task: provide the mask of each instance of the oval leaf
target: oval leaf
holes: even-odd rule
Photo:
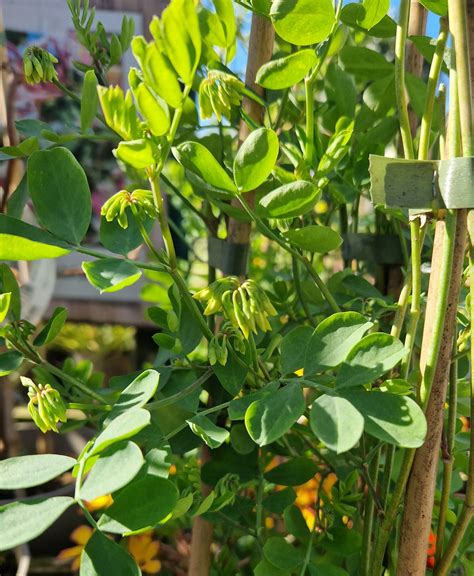
[[[220,189],[235,194],[236,188],[230,177],[218,162],[211,152],[206,147],[199,143],[198,142],[185,142],[173,149],[173,154],[178,162],[188,170],[193,173],[198,175],[203,181],[215,188]]]
[[[143,372],[134,379],[122,392],[114,406],[109,418],[113,418],[122,412],[134,408],[140,408],[146,404],[149,399],[153,397],[158,387],[160,375],[157,371],[149,369]]]
[[[7,375],[16,370],[22,365],[24,359],[23,355],[15,350],[11,350],[0,354],[0,377]]]
[[[112,574],[119,576],[141,576],[141,571],[132,557],[128,554],[124,548],[107,537],[99,531],[97,529],[88,541],[81,556],[80,573],[81,576],[109,576]]]
[[[279,485],[288,486],[298,486],[304,484],[314,477],[319,468],[315,461],[304,457],[296,457],[298,458],[293,458],[273,468],[264,474],[265,479],[269,482]]]
[[[308,345],[304,367],[306,376],[309,376],[325,369],[337,366],[343,362],[352,348],[364,335],[373,325],[363,315],[356,312],[340,312],[332,315],[319,324],[315,330]]]
[[[332,0],[275,0],[271,6],[270,15],[274,24],[276,32],[285,40],[296,45],[308,45],[321,42],[328,37],[336,21],[334,8]]]
[[[53,314],[49,320],[34,340],[34,346],[42,346],[49,343],[55,339],[58,334],[59,334],[67,319],[68,313],[66,309],[62,307],[59,307],[54,310]]]
[[[90,501],[102,496],[116,491],[131,482],[142,466],[144,459],[140,449],[134,442],[127,442],[115,445],[106,450],[102,453],[90,472],[80,490],[80,498],[86,500]]]
[[[342,238],[337,232],[326,226],[318,225],[312,225],[304,227],[304,228],[289,230],[286,234],[291,243],[304,250],[320,253],[325,253],[334,250],[340,246],[342,242]]]
[[[91,127],[96,115],[99,101],[97,91],[98,81],[94,71],[89,69],[84,75],[84,79],[81,98],[81,131],[86,132]]]
[[[388,334],[380,333],[373,333],[365,337],[352,348],[345,361],[342,365],[337,376],[336,383],[336,388],[344,388],[369,384],[377,379],[396,366],[406,355],[406,351],[401,341]]]
[[[40,223],[55,236],[73,244],[79,244],[85,236],[90,224],[92,207],[91,202],[91,196],[86,175],[80,164],[68,149],[61,147],[57,147],[50,150],[43,150],[36,152],[29,158],[27,167],[29,192],[35,208],[36,215]]]
[[[199,414],[186,421],[193,433],[200,437],[204,441],[206,445],[213,449],[217,448],[223,444],[229,437],[229,431],[224,428],[217,426],[207,417]]]
[[[75,465],[76,460],[67,456],[52,454],[40,454],[15,457],[0,461],[0,490],[6,490],[27,488],[43,484],[53,479],[71,469]]]
[[[360,412],[347,400],[336,396],[321,395],[313,404],[310,414],[310,425],[315,435],[330,449],[334,451],[338,454],[348,451],[356,445],[362,435],[364,428],[364,418]]]
[[[240,191],[243,192],[254,190],[268,178],[276,163],[279,152],[279,142],[278,137],[274,131],[266,128],[261,128],[252,132],[243,143],[238,152],[234,162],[234,179]]]
[[[256,79],[257,83],[268,89],[278,90],[290,87],[300,82],[318,61],[315,51],[311,49],[305,49],[285,57],[273,60],[264,65],[259,69]]]
[[[250,435],[255,442],[260,446],[268,445],[285,434],[303,413],[305,409],[305,402],[302,390],[299,385],[289,385],[278,390],[270,396],[263,398],[252,403],[247,410],[245,416],[245,424]]]
[[[407,448],[416,448],[421,446],[425,439],[427,429],[425,416],[419,405],[411,398],[385,392],[347,391],[340,395],[346,399],[365,417],[365,432],[387,443]]]
[[[40,535],[60,517],[64,512],[68,508],[74,503],[74,499],[70,497],[53,497],[47,499],[18,501],[0,507],[0,551],[8,550],[33,539]]]
[[[94,261],[82,262],[82,268],[89,282],[101,292],[116,292],[133,284],[138,281],[142,274],[140,270],[133,264],[124,260],[112,258],[105,258]]]
[[[0,259],[13,261],[14,260],[37,260],[45,258],[57,258],[70,252],[70,246],[66,243],[56,238],[48,232],[17,219],[1,214],[0,215]]]
[[[155,163],[155,150],[150,140],[143,138],[126,142],[121,142],[115,150],[114,148],[114,155],[120,160],[138,169],[144,169],[149,167]]]
[[[127,411],[111,421],[105,429],[98,436],[93,445],[89,456],[97,454],[112,444],[131,437],[136,434],[150,423],[150,413],[146,410],[139,408]]]
[[[289,218],[301,215],[312,209],[320,193],[320,189],[311,182],[300,180],[281,186],[265,195],[260,199],[259,204],[261,211],[266,217],[277,218]]]
[[[168,516],[173,510],[178,500],[178,492],[174,484],[169,480],[152,475],[148,475],[143,478],[133,482],[123,489],[116,498],[113,505],[103,514],[99,522],[100,530],[123,534],[151,529]]]

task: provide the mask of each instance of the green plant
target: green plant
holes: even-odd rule
[[[368,0],[335,8],[330,0],[240,2],[253,12],[253,30],[277,31],[273,59],[259,64],[255,79],[266,95],[234,76],[228,66],[235,53],[237,27],[231,0],[213,0],[213,11],[190,0],[174,0],[151,25],[152,42],[136,36],[130,43],[139,68],[129,70],[129,90],[103,85],[102,72],[131,41],[127,22],[121,38],[109,41],[100,27],[93,33],[88,3],[68,2],[82,43],[92,54],[95,65],[84,73],[80,128],[67,134],[44,130],[2,153],[5,158],[27,157],[27,183],[10,197],[7,215],[0,215],[0,257],[10,260],[52,259],[74,251],[93,257],[82,265],[88,281],[103,293],[124,289],[145,275],[158,301],[147,313],[156,326],[157,365],[138,373],[113,379],[104,386],[91,369],[60,368],[45,361],[43,349],[58,336],[68,314],[59,308],[40,331],[22,319],[18,285],[7,265],[0,267],[2,334],[7,350],[0,357],[1,374],[13,374],[24,362],[35,369],[30,386],[30,410],[40,429],[56,429],[66,407],[78,409],[97,432],[77,459],[52,454],[14,458],[0,462],[0,489],[29,488],[73,469],[76,485],[75,496],[16,502],[0,507],[1,549],[10,549],[39,535],[70,506],[79,505],[94,531],[82,554],[81,574],[138,574],[140,569],[117,540],[154,528],[160,531],[206,519],[206,536],[221,544],[211,563],[213,574],[336,575],[425,574],[429,535],[437,526],[436,574],[447,574],[452,565],[472,569],[473,460],[465,448],[474,433],[461,430],[459,416],[470,417],[467,357],[472,299],[461,286],[467,211],[428,206],[422,215],[391,205],[361,210],[370,187],[369,155],[382,155],[396,143],[399,130],[406,160],[445,157],[446,129],[443,90],[436,91],[442,69],[450,73],[449,156],[472,156],[472,120],[464,1],[422,2],[443,16],[435,47],[427,37],[412,38],[431,67],[428,82],[406,72],[404,59],[411,2],[401,0],[398,27],[388,14],[390,3]],[[86,175],[65,144],[76,137],[115,140],[114,157],[127,175],[127,186],[109,199],[102,208],[100,239],[113,258],[82,244],[91,220],[91,201]],[[403,261],[404,283],[392,292],[382,278],[390,267],[348,256],[340,267],[340,246],[360,231],[397,237]],[[199,259],[184,263],[175,250],[176,228],[165,207],[164,190],[192,220],[195,235],[209,239],[205,287],[196,270]],[[448,371],[451,378],[443,457],[447,463],[441,483],[436,476]],[[193,576],[207,575],[211,552],[194,529],[202,563],[191,563]],[[236,258],[253,226],[251,278]],[[421,490],[428,509],[416,519],[421,540],[409,535],[417,508],[412,500]],[[85,502],[112,493],[113,505],[100,513],[90,513]],[[434,239],[431,283],[422,272],[422,255]],[[34,226],[18,219],[30,197],[40,226]],[[457,65],[446,48],[448,3]],[[127,256],[144,242],[151,258],[143,263]],[[469,474],[464,504],[453,472]],[[417,477],[425,452],[432,459],[428,479]],[[157,220],[165,247],[156,246],[149,231]],[[201,447],[201,467],[184,455]],[[188,464],[169,478],[171,459]],[[299,487],[313,481],[314,498]],[[217,125],[198,123],[215,115]],[[413,135],[409,113],[420,129]],[[200,117],[192,93],[199,93]],[[397,550],[397,526],[403,545]],[[389,57],[394,38],[395,62]]]

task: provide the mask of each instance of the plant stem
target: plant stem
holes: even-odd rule
[[[213,374],[213,370],[208,369],[205,373],[189,386],[179,392],[175,394],[159,400],[151,402],[144,406],[147,410],[151,411],[171,405],[187,397],[195,391],[199,389]]]
[[[310,324],[314,327],[317,325],[310,311],[302,290],[299,270],[298,261],[293,255],[292,257],[292,265],[293,277],[295,285],[296,292],[301,305],[308,320]]]
[[[365,497],[364,518],[361,558],[361,576],[367,576],[369,575],[372,546],[372,534],[374,522],[375,504],[375,500],[372,493],[372,490],[368,490]],[[373,460],[367,472],[367,477],[370,481],[376,496],[376,488],[378,480],[379,470],[379,464],[380,450],[377,450],[376,456]],[[368,483],[366,487],[370,487]]]
[[[88,386],[79,380],[53,365],[46,360],[42,360],[41,364],[47,368],[47,370],[54,374],[74,387],[80,391],[84,394],[96,400],[103,405],[107,405],[107,403],[101,395],[88,387]]]
[[[411,133],[405,82],[405,49],[407,38],[409,22],[411,0],[400,0],[399,15],[399,20],[397,27],[395,46],[395,87],[401,134],[405,158],[414,160],[415,156],[412,137]]]
[[[438,565],[443,553],[446,524],[447,514],[449,506],[449,500],[451,489],[452,476],[454,463],[454,447],[456,427],[457,401],[457,362],[452,362],[450,370],[448,422],[445,432],[445,436],[444,447],[442,444],[443,464],[443,469],[442,490],[440,503],[436,545],[436,560],[435,565]],[[453,355],[456,348],[456,344],[454,341]]]

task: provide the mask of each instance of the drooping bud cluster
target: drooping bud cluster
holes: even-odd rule
[[[148,190],[138,189],[130,193],[126,190],[121,190],[106,201],[102,207],[101,213],[109,223],[116,218],[120,226],[125,230],[128,226],[128,218],[126,210],[129,206],[139,218],[144,219],[147,217],[154,218],[158,215],[154,202],[152,192]]]
[[[66,406],[59,392],[53,388],[48,384],[45,385],[41,384],[37,385],[30,379],[25,377],[21,377],[22,385],[28,388],[28,395],[30,399],[28,406],[28,410],[33,420],[40,430],[44,433],[50,430],[58,432],[57,424],[59,421],[66,422]]]
[[[57,73],[53,65],[58,62],[57,58],[42,48],[35,46],[31,46],[26,49],[23,56],[23,66],[25,79],[28,84],[37,84],[43,82],[51,82],[58,79]]]
[[[225,367],[228,357],[228,352],[227,343],[229,342],[235,350],[243,354],[246,352],[245,343],[241,331],[237,329],[229,322],[224,322],[221,328],[221,331],[212,338],[209,342],[208,355],[209,361],[212,366],[218,363]]]
[[[248,340],[250,332],[257,333],[257,328],[264,331],[272,330],[267,317],[278,314],[264,290],[253,280],[246,280],[241,284],[238,278],[234,276],[229,276],[218,280],[194,295],[195,299],[208,303],[203,314],[210,315],[222,311],[224,315],[236,329],[240,329],[244,337]]]
[[[214,112],[217,117],[220,122],[223,116],[230,118],[232,106],[240,106],[242,99],[242,94],[245,87],[244,83],[236,77],[230,74],[217,70],[210,70],[207,78],[202,81],[199,88],[199,105],[202,118],[206,119],[211,117]]]

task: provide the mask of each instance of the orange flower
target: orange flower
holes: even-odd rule
[[[64,549],[59,553],[57,558],[60,560],[67,560],[71,561],[71,571],[79,571],[80,565],[80,561],[82,552],[92,535],[93,531],[92,527],[85,525],[80,525],[71,533],[70,538],[77,545],[72,547]]]
[[[113,504],[113,500],[111,494],[106,494],[108,495],[101,496],[91,501],[85,501],[85,505],[89,512],[91,512],[102,509],[107,508]]]
[[[315,514],[315,507],[318,501],[323,505],[323,501],[319,499],[319,493],[321,489],[330,499],[332,488],[337,481],[337,476],[333,473],[328,474],[322,481],[322,475],[318,472],[314,477],[304,484],[296,488],[296,496],[295,505],[300,509],[310,531],[314,528]],[[320,510],[318,516],[320,520],[323,520],[323,515],[322,510]]]
[[[160,546],[158,541],[152,539],[153,535],[152,531],[141,534],[132,536],[128,538],[128,549],[131,555],[132,555],[142,571],[149,574],[156,574],[160,572],[161,568],[161,563],[157,557]]]

